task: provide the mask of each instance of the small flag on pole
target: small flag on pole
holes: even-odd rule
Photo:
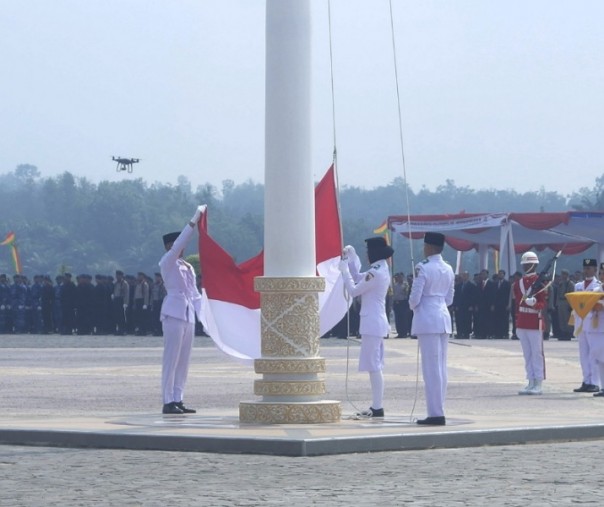
[[[16,237],[15,233],[11,231],[7,235],[4,240],[0,242],[0,246],[10,246],[11,250],[11,255],[15,269],[15,273],[21,274],[22,268],[17,246],[15,242]]]

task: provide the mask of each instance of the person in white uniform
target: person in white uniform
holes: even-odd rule
[[[384,348],[383,341],[388,335],[390,328],[386,313],[386,296],[390,283],[391,278],[387,259],[393,255],[394,251],[386,242],[382,236],[366,239],[368,261],[372,264],[368,271],[359,273],[360,261],[353,247],[349,246],[345,247],[339,266],[347,292],[352,297],[361,296],[360,324],[359,331],[361,335],[361,347],[359,359],[359,371],[368,371],[372,392],[372,404],[370,408],[361,412],[360,416],[375,418],[384,418],[383,402],[384,388],[383,368],[384,364]]]
[[[412,285],[409,301],[410,308],[413,312],[412,334],[418,337],[420,350],[427,408],[427,417],[416,421],[421,425],[445,425],[446,421],[444,409],[447,386],[447,358],[448,338],[452,330],[451,318],[448,308],[453,302],[455,277],[451,266],[444,261],[441,254],[445,238],[443,234],[428,232],[424,238],[424,254],[426,258],[415,267],[415,279]]]
[[[201,307],[201,295],[196,285],[196,275],[192,266],[183,259],[183,251],[192,237],[196,226],[206,207],[202,205],[197,208],[193,217],[181,232],[175,232],[164,235],[163,240],[166,251],[159,262],[162,277],[167,295],[163,301],[160,314],[164,339],[162,370],[162,378],[163,414],[172,414],[195,413],[196,410],[186,407],[183,402],[183,395],[188,373],[196,320],[196,315],[200,315]]]
[[[604,379],[604,299],[601,299],[596,305],[595,309],[598,313],[598,317],[594,322],[592,319],[592,326],[586,330],[586,338],[590,346],[590,353],[591,359],[598,369],[600,380]],[[604,263],[600,263],[598,277],[601,285],[597,292],[604,291]],[[600,385],[601,389],[593,394],[594,397],[604,397],[604,386]]]
[[[580,360],[583,378],[581,386],[573,390],[575,392],[599,393],[600,379],[599,368],[591,351],[595,335],[592,330],[597,322],[596,315],[602,313],[597,310],[600,306],[596,306],[596,310],[590,311],[583,320],[574,312],[575,329],[577,330],[576,335],[578,340]],[[583,270],[584,280],[575,284],[575,292],[584,291],[597,291],[601,290],[601,285],[596,275],[598,265],[596,259],[583,259]]]

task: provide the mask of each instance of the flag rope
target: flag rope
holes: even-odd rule
[[[389,7],[392,47],[394,73],[397,102],[398,121],[402,167],[405,190],[405,197],[407,220],[409,245],[412,277],[415,278],[415,264],[413,246],[413,239],[411,233],[411,217],[409,193],[409,188],[406,167],[404,145],[404,141],[401,106],[399,79],[398,72],[397,55],[392,0],[389,0]],[[413,422],[413,416],[417,403],[419,392],[419,361],[420,357],[419,348],[419,338],[417,341],[415,393],[412,407],[410,415],[410,422]]]
[[[336,111],[333,60],[332,28],[331,5],[331,0],[327,1],[328,16],[329,49],[332,110],[333,153],[333,159],[334,177],[336,188],[336,197],[338,217],[338,222],[340,225],[340,245],[344,246],[343,231],[342,226],[339,184],[337,156]],[[345,380],[345,394],[347,402],[360,414],[361,411],[350,398],[349,387],[350,355],[350,313],[351,299],[343,284],[342,288],[348,309],[346,313],[346,357]]]

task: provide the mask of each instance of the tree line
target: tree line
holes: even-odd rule
[[[103,181],[96,183],[68,172],[52,177],[42,177],[36,166],[22,163],[13,171],[0,175],[0,242],[9,231],[15,231],[24,274],[55,274],[63,272],[112,274],[117,268],[129,273],[140,271],[151,273],[157,270],[157,263],[163,251],[161,234],[182,228],[198,203],[208,203],[209,232],[239,263],[260,252],[263,242],[263,185],[250,180],[239,184],[225,179],[220,189],[207,183],[194,189],[187,178],[180,176],[176,185],[147,182],[141,178],[116,182]],[[340,187],[340,196],[344,241],[362,251],[365,239],[390,215],[406,214],[406,193],[412,214],[427,214],[517,211],[526,212],[604,209],[604,175],[594,181],[594,188],[584,188],[567,196],[545,190],[522,192],[510,189],[473,189],[467,186],[457,186],[452,178],[433,190],[407,188],[403,178],[397,178],[387,185],[367,189],[351,186]],[[13,269],[8,247],[0,247],[0,272],[12,273]],[[410,265],[410,252],[397,253],[394,270],[409,271],[404,267]],[[421,242],[414,242],[415,259],[421,258]]]

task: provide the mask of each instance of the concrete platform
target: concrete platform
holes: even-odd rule
[[[20,445],[262,454],[288,456],[313,456],[350,453],[604,439],[604,399],[571,392],[581,380],[575,342],[545,342],[549,379],[542,396],[517,396],[517,390],[523,386],[523,363],[519,342],[499,340],[453,342],[449,348],[450,384],[446,427],[417,426],[414,419],[423,417],[422,385],[417,375],[417,341],[393,339],[386,341],[386,418],[382,420],[357,420],[350,417],[356,406],[368,407],[369,385],[366,375],[356,372],[357,343],[334,339],[322,340],[322,354],[328,361],[329,398],[347,400],[342,402],[344,417],[340,423],[317,425],[259,425],[239,424],[236,406],[241,399],[250,399],[255,375],[251,367],[234,363],[213,349],[208,339],[197,339],[189,382],[187,404],[199,408],[199,414],[163,416],[148,409],[158,407],[160,343],[158,339],[137,337],[24,337],[0,336],[2,363],[0,377],[10,410],[0,415],[0,444]],[[395,408],[408,405],[406,413]]]

